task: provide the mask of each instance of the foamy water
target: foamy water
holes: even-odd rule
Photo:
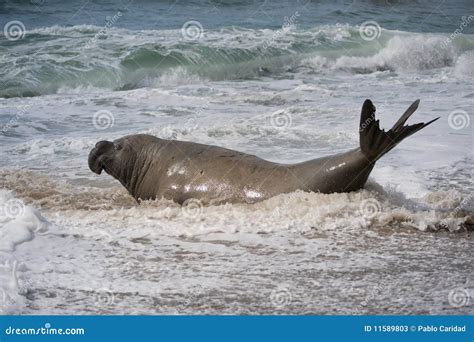
[[[301,22],[282,35],[276,27],[219,27],[208,29],[199,41],[185,42],[177,28],[137,29],[133,25],[111,28],[104,39],[92,40],[102,27],[82,23],[68,27],[57,25],[31,28],[25,39],[0,48],[8,52],[0,62],[4,87],[0,91],[1,156],[0,183],[0,304],[4,313],[65,314],[152,314],[156,313],[221,314],[461,314],[474,312],[472,302],[462,295],[472,293],[473,206],[472,195],[472,110],[474,102],[473,57],[474,35],[466,33],[448,41],[451,31],[444,29],[421,33],[383,28],[378,39],[365,41],[354,23],[324,25],[310,24],[301,11]],[[382,126],[388,129],[417,97],[422,102],[410,122],[422,122],[441,115],[440,120],[405,141],[378,162],[365,189],[353,193],[328,195],[302,192],[280,195],[255,205],[233,204],[203,207],[196,201],[185,207],[161,199],[137,204],[115,180],[104,174],[98,177],[87,168],[87,154],[97,141],[137,133],[217,145],[253,154],[277,162],[296,162],[348,150],[357,146],[360,108],[365,98],[373,99]]]

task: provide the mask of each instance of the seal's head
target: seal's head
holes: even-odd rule
[[[147,135],[131,135],[112,141],[99,141],[90,152],[88,160],[89,168],[95,173],[100,175],[103,169],[110,175],[118,180],[131,192],[131,183],[132,177],[136,179],[138,175],[133,174],[140,169],[140,165],[143,161],[139,157],[146,155],[146,150],[150,148],[153,143],[160,139]]]
[[[109,165],[111,160],[113,160],[113,155],[116,150],[116,146],[113,142],[105,141],[99,141],[91,151],[90,151],[88,160],[89,168],[95,173],[100,175],[102,171],[105,167],[105,165]]]

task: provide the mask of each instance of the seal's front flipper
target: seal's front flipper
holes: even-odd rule
[[[368,98],[364,103],[362,107],[359,134],[360,132],[360,147],[365,156],[372,161],[375,161],[393,148],[404,139],[425,127],[435,121],[439,119],[439,117],[426,123],[419,123],[412,125],[404,125],[407,120],[417,109],[420,101],[416,100],[404,113],[389,131],[381,130],[379,126],[379,120],[375,120],[375,114],[376,108]]]

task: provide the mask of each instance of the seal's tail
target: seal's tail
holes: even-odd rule
[[[426,123],[419,123],[411,125],[404,125],[408,118],[414,113],[418,106],[420,101],[416,100],[405,112],[388,132],[379,128],[379,120],[375,120],[375,114],[376,108],[368,98],[364,103],[362,107],[360,123],[360,147],[365,156],[372,161],[376,161],[386,153],[392,149],[404,139],[425,127],[431,123],[439,119],[439,117]]]

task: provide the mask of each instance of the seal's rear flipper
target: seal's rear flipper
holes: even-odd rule
[[[375,161],[393,148],[404,139],[425,127],[435,121],[439,119],[439,117],[426,123],[419,123],[412,125],[404,125],[407,120],[416,110],[420,101],[416,100],[405,112],[389,131],[381,130],[379,126],[379,120],[375,120],[375,114],[376,108],[368,98],[364,103],[362,107],[360,125],[360,147],[365,156],[372,161]]]

